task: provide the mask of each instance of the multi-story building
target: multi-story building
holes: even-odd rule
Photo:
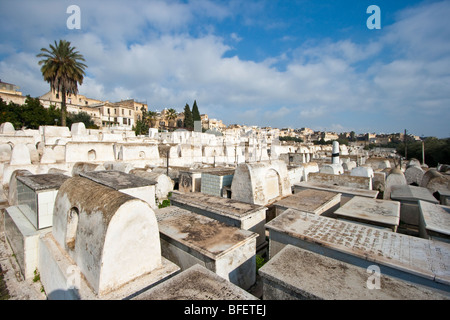
[[[16,85],[4,82],[0,80],[0,98],[7,103],[12,102],[21,105],[25,103],[25,101],[26,97],[22,95],[22,92],[18,91],[21,89]]]

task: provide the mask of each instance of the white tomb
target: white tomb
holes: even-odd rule
[[[131,297],[177,272],[179,268],[162,257],[158,226],[154,212],[146,202],[82,177],[74,177],[65,181],[59,190],[56,198],[52,232],[40,238],[39,267],[41,281],[49,299],[122,299]]]
[[[288,244],[296,246],[365,268],[375,264],[379,266],[383,274],[397,277],[407,281],[431,287],[449,294],[450,290],[450,244],[439,241],[433,241],[374,228],[367,226],[312,214],[291,209],[289,209],[265,225],[269,232],[269,255],[271,259]]]
[[[257,234],[249,231],[227,225],[218,221],[175,206],[171,206],[155,211],[161,237],[161,245],[162,255],[179,266],[184,270],[196,264],[200,264],[227,280],[244,289],[249,289],[256,281],[256,240]]]

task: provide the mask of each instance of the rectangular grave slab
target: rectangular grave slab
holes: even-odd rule
[[[4,221],[5,231],[5,235],[13,251],[19,265],[21,272],[25,279],[32,279],[34,276],[34,272],[38,266],[39,244],[38,244],[40,235],[49,232],[52,228],[46,228],[41,230],[37,230],[26,217],[25,211],[31,211],[30,207],[23,205],[16,206],[11,206],[5,209],[5,217]]]
[[[62,174],[36,174],[38,175],[17,176],[17,190],[18,204],[28,206],[31,210],[23,210],[24,213],[27,218],[37,230],[47,228],[52,226],[53,209],[56,196],[59,188],[69,177]]]
[[[352,221],[361,222],[389,228],[396,232],[400,219],[400,202],[395,201],[372,199],[356,196],[334,212],[339,217]]]
[[[397,201],[401,202],[400,216],[400,220],[404,223],[409,225],[418,227],[420,220],[420,212],[419,208],[418,201],[424,201],[432,203],[439,203],[438,201],[431,193],[427,188],[420,187],[407,185],[397,186],[393,186],[391,190],[391,199]]]
[[[83,177],[113,189],[127,194],[146,202],[154,209],[156,208],[155,195],[156,190],[155,183],[147,179],[123,172],[111,170],[104,170],[102,171],[91,171],[78,174]]]
[[[419,201],[419,207],[421,215],[420,232],[420,236],[426,239],[431,239],[445,241],[450,243],[450,207],[423,201]]]
[[[165,281],[133,298],[133,300],[257,300],[257,298],[241,288],[217,275],[217,274],[198,264],[197,264],[181,272],[170,279]]]
[[[263,280],[263,300],[314,300],[318,299],[329,300],[436,300],[441,299],[446,300],[450,298],[438,292],[405,282],[395,278],[384,275],[381,268],[380,273],[376,274],[365,269],[309,251],[288,244],[274,257],[258,270]]]
[[[375,263],[382,267],[383,273],[410,281],[446,291],[450,291],[450,244],[443,242],[427,240],[420,238],[377,229],[341,220],[314,215],[310,213],[289,209],[266,225],[269,230],[269,254],[270,258],[274,257],[285,245],[290,244],[346,262],[365,268]]]
[[[339,193],[320,190],[308,189],[304,189],[273,204],[276,209],[276,216],[280,215],[281,213],[290,208],[312,213],[319,215],[326,215],[334,212],[340,206],[341,198],[341,194]]]
[[[218,221],[175,206],[171,206],[166,208],[155,210],[160,233],[162,255],[179,266],[184,270],[196,264],[200,264],[227,280],[244,289],[248,289],[254,284],[256,275],[256,233],[230,226]]]
[[[366,197],[374,199],[377,198],[379,192],[376,190],[370,190],[360,189],[349,187],[320,183],[305,181],[300,182],[294,185],[294,193],[298,192],[305,189],[311,189],[327,191],[332,192],[341,193],[341,206],[345,204],[348,201],[355,196],[359,196]]]
[[[231,226],[237,227],[244,230],[248,230],[258,234],[256,246],[259,248],[266,245],[265,234],[265,230],[264,226],[266,221],[266,214],[267,208],[263,206],[247,203],[235,200],[198,193],[182,193],[174,191],[170,200],[173,205],[192,211],[224,223]]]

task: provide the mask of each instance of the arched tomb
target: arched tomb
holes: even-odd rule
[[[72,177],[62,184],[58,192],[55,202],[52,233],[55,240],[64,250],[76,264],[94,292],[100,296],[107,294],[119,288],[123,285],[162,266],[159,231],[155,214],[148,204],[143,201],[81,177]]]
[[[277,160],[275,161],[253,163],[243,163],[239,164],[235,171],[231,187],[232,194],[231,199],[253,204],[266,205],[278,198],[287,196],[292,194],[289,176],[285,162],[281,160]]]

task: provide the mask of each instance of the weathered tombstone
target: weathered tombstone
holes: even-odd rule
[[[13,124],[9,122],[5,122],[0,124],[0,134],[6,134],[4,135],[10,134],[14,135],[15,131]]]
[[[400,221],[400,202],[387,200],[373,199],[362,197],[354,197],[341,207],[335,211],[335,215],[346,220],[365,223],[369,225],[378,226],[391,229],[392,231],[396,232]]]
[[[424,173],[424,170],[419,166],[411,165],[406,168],[406,169],[404,174],[408,185],[411,185],[420,186],[421,184]]]
[[[394,276],[407,281],[425,286],[450,294],[450,271],[448,255],[450,254],[450,244],[439,241],[432,241],[354,223],[316,215],[291,209],[289,209],[265,225],[269,232],[269,255],[271,259],[288,244],[303,248],[331,257],[338,260],[365,268],[375,264],[379,266],[385,275]]]
[[[420,235],[422,238],[436,240],[444,241],[450,244],[450,207],[419,200],[420,216]]]
[[[340,261],[290,245],[288,245],[258,270],[263,280],[263,300],[393,300],[448,300],[448,297],[435,291],[394,278],[381,273],[377,279],[371,277],[373,271],[378,270],[379,265],[373,265],[373,270],[363,268]]]
[[[256,279],[256,240],[257,234],[249,231],[234,227],[199,214],[175,206],[171,206],[155,211],[161,238],[161,248],[163,256],[180,266],[184,270],[198,263],[202,265],[227,280],[246,290],[254,284]]]
[[[401,185],[407,185],[406,179],[403,173],[400,169],[396,168],[395,168],[390,171],[390,172],[386,179],[384,192],[383,195],[383,199],[387,200],[391,198],[390,197],[392,186]]]
[[[286,210],[290,208],[312,213],[319,215],[328,215],[333,213],[340,206],[341,198],[341,194],[333,192],[309,189],[305,189],[274,203],[274,207],[276,208],[276,217]]]
[[[7,144],[0,144],[0,162],[9,162],[11,158],[11,155],[12,149],[11,145]]]
[[[171,204],[188,210],[208,217],[224,223],[228,225],[251,231],[258,234],[256,245],[258,250],[266,245],[264,225],[266,221],[266,214],[267,208],[263,206],[246,203],[240,201],[224,198],[208,195],[201,193],[183,193],[174,191],[172,195],[171,200]]]
[[[144,178],[138,177],[121,171],[105,170],[103,171],[95,171],[83,172],[79,174],[80,176],[116,190],[127,194],[147,202],[151,208],[156,208],[155,197],[155,183]]]
[[[172,263],[161,257],[161,251],[158,226],[154,212],[144,201],[81,177],[69,178],[60,188],[56,199],[52,232],[40,238],[39,263],[40,278],[49,299],[120,299],[129,298],[174,274],[180,269]]]
[[[241,288],[217,275],[217,274],[209,270],[202,265],[196,264],[165,281],[133,298],[133,300],[184,300],[188,301],[197,300],[256,300],[257,298]],[[196,311],[192,310],[190,314],[195,314]]]
[[[23,144],[16,144],[13,148],[11,154],[10,165],[27,165],[31,164],[31,161],[30,152],[27,146]]]
[[[56,157],[55,153],[53,149],[49,147],[45,147],[43,151],[42,156],[40,162],[42,164],[49,164],[56,163]]]

